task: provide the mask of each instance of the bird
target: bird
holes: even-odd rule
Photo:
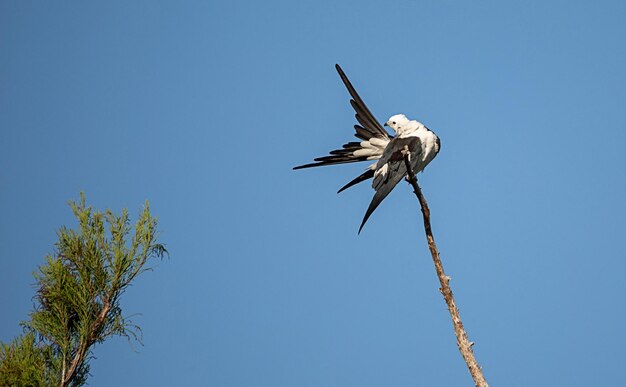
[[[374,211],[393,189],[407,174],[404,158],[405,151],[408,150],[409,162],[415,174],[422,171],[436,156],[440,152],[441,142],[438,136],[418,120],[410,120],[403,114],[396,114],[390,117],[384,125],[392,129],[395,135],[389,134],[372,114],[351,83],[340,66],[336,63],[335,67],[348,91],[351,97],[350,103],[355,112],[355,117],[358,123],[354,127],[356,136],[361,142],[348,142],[339,149],[330,151],[328,156],[315,158],[313,163],[296,166],[294,170],[323,166],[375,160],[373,164],[369,165],[364,172],[339,189],[338,193],[366,180],[373,178],[372,186],[375,192],[359,228],[359,234]]]

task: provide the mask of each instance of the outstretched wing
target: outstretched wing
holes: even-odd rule
[[[318,157],[313,160],[316,162],[293,167],[294,170],[322,166],[341,164],[379,159],[382,155],[385,147],[389,140],[375,141],[376,139],[372,139],[373,141],[350,142],[343,145],[341,149],[333,150],[329,152],[329,156]]]
[[[377,163],[377,167],[374,173],[374,179],[372,185],[376,192],[366,212],[358,232],[360,233],[365,224],[374,211],[400,181],[404,178],[407,173],[404,157],[402,153],[406,145],[410,153],[410,161],[414,170],[419,164],[422,154],[421,140],[417,137],[408,137],[406,138],[394,138],[385,149],[383,155]]]
[[[358,94],[345,74],[339,65],[336,63],[336,69],[349,92],[352,98],[350,102],[356,113],[355,116],[360,125],[355,125],[356,137],[367,141],[373,137],[390,140],[389,135],[372,114]]]
[[[342,149],[332,150],[328,156],[319,157],[314,159],[315,162],[294,167],[293,170],[322,166],[348,163],[379,159],[383,154],[385,148],[392,138],[374,117],[356,91],[339,65],[335,66],[344,84],[348,90],[352,98],[350,101],[351,105],[355,111],[355,117],[359,124],[354,126],[355,132],[355,136],[361,140],[360,142],[349,142],[343,145]],[[339,190],[340,192],[356,184],[373,177],[373,170],[377,167],[373,165],[366,172],[354,179]]]

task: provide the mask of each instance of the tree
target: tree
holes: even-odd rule
[[[29,320],[21,323],[26,332],[8,344],[0,343],[0,386],[80,386],[85,384],[89,371],[89,361],[93,346],[112,336],[121,336],[141,342],[141,329],[121,313],[120,297],[137,276],[150,268],[146,265],[149,260],[163,257],[167,252],[164,245],[157,243],[157,219],[151,215],[147,201],[134,227],[133,236],[126,208],[119,217],[108,210],[102,213],[85,206],[85,196],[81,193],[79,202],[70,201],[70,206],[79,224],[77,231],[63,227],[57,232],[58,238],[53,255],[48,256],[44,265],[35,274],[37,291],[34,297],[35,305]]]

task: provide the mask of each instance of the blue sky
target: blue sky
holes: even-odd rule
[[[626,288],[626,178],[626,46],[623,2],[384,2],[324,0],[304,3],[283,1],[247,2],[1,2],[0,7],[0,214],[0,340],[7,341],[21,332],[18,324],[32,308],[33,272],[53,248],[56,228],[76,225],[66,203],[83,192],[95,208],[129,209],[135,220],[144,200],[149,199],[171,257],[146,274],[124,295],[123,307],[144,329],[144,346],[135,353],[124,339],[113,339],[95,348],[90,386],[210,385],[217,386],[471,386],[469,375],[459,354],[423,234],[418,204],[405,183],[401,183],[373,215],[360,236],[356,232],[373,192],[366,183],[337,195],[336,190],[363,170],[364,164],[293,172],[291,168],[351,140],[354,120],[347,93],[332,66],[339,62],[379,121],[401,112],[424,122],[442,138],[442,152],[419,179],[431,207],[435,237],[478,359],[491,386],[626,385],[623,325]]]

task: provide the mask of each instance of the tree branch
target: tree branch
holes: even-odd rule
[[[90,328],[90,332],[88,337],[83,339],[79,344],[79,346],[72,360],[68,372],[63,374],[61,383],[61,387],[68,386],[72,380],[78,368],[84,360],[87,353],[88,348],[97,340],[98,332],[103,325],[111,308],[110,302],[106,301],[97,319]],[[65,368],[65,363],[63,367]]]
[[[455,302],[453,294],[449,285],[450,277],[445,274],[440,258],[438,250],[433,237],[430,221],[430,211],[427,203],[418,184],[417,179],[410,162],[410,153],[406,145],[403,152],[407,175],[406,179],[413,188],[415,194],[420,202],[427,242],[441,286],[439,290],[443,297],[447,305],[452,321],[457,340],[457,345],[467,365],[476,386],[481,387],[488,387],[488,384],[483,375],[482,371],[475,358],[473,352],[472,347],[474,343],[470,342],[461,320],[460,314]]]

